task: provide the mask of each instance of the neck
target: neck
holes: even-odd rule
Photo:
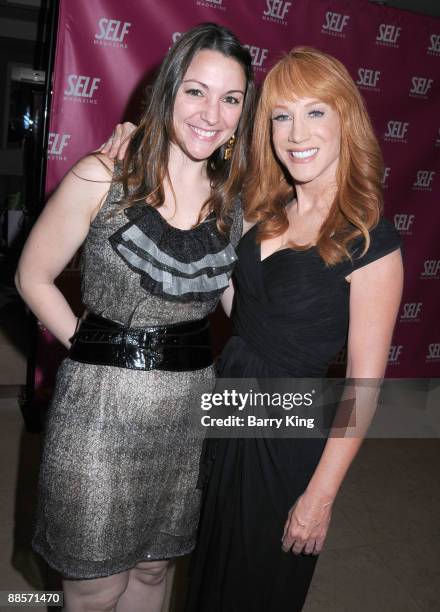
[[[201,181],[206,180],[206,170],[207,160],[193,160],[186,155],[179,147],[173,143],[171,143],[169,151],[168,172],[170,181],[172,185],[181,184],[200,184]]]
[[[295,183],[297,206],[297,210],[298,214],[306,214],[310,212],[315,211],[326,214],[329,210],[334,199],[337,189],[336,179],[329,182],[328,177],[320,177],[308,183]]]

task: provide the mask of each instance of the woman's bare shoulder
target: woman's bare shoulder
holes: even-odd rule
[[[101,153],[93,153],[87,155],[82,158],[72,167],[71,172],[77,177],[86,181],[109,183],[112,181],[114,170],[114,161],[106,155]]]

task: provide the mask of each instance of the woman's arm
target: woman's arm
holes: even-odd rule
[[[37,317],[67,348],[71,345],[69,341],[75,330],[77,321],[73,312],[54,282],[74,255],[87,235],[91,221],[97,213],[109,189],[111,177],[111,164],[105,160],[108,169],[93,155],[80,160],[68,173],[47,203],[32,230],[22,252],[16,274],[16,286],[21,296]],[[105,157],[99,156],[104,161]]]
[[[386,368],[388,355],[394,327],[401,299],[403,283],[403,269],[400,249],[385,256],[353,272],[351,276],[350,303],[350,320],[347,353],[347,378],[356,379],[371,379],[373,383],[382,379]],[[331,513],[331,506],[348,469],[360,447],[363,438],[359,433],[353,438],[342,438],[337,432],[331,432],[319,463],[306,490],[289,513],[283,538],[283,549],[295,552],[320,553],[326,536]],[[375,384],[355,387],[356,395],[355,410],[359,431],[365,431],[374,412],[379,386]]]

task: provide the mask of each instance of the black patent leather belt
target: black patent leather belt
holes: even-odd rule
[[[183,371],[203,369],[213,364],[209,329],[209,321],[207,317],[201,320],[165,326],[154,326],[143,328],[130,328],[100,316],[89,313],[83,321],[71,340],[71,346],[69,356],[72,360],[97,365],[106,365],[139,370],[154,370]]]

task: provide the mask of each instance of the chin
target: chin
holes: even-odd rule
[[[295,169],[289,168],[289,173],[293,180],[298,183],[307,183],[313,181],[314,177],[315,179],[317,175],[316,173],[299,172]]]
[[[219,146],[204,147],[196,146],[192,143],[180,143],[180,147],[185,154],[193,161],[202,161],[208,159],[212,154]]]
[[[212,150],[208,151],[203,151],[205,152],[190,150],[186,150],[186,155],[187,153],[188,157],[194,161],[204,161],[208,159],[209,159],[216,149],[213,148]]]

